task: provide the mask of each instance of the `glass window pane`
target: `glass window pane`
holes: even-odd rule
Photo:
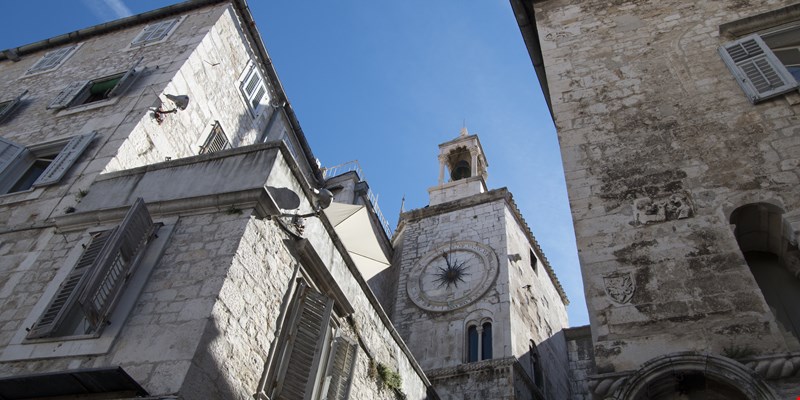
[[[491,359],[493,355],[492,354],[492,328],[491,323],[483,323],[482,342],[482,359],[484,360]]]
[[[478,334],[476,326],[470,326],[468,329],[468,362],[473,362],[478,361]]]

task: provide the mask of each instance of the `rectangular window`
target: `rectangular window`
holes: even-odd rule
[[[265,81],[256,63],[251,63],[240,80],[240,89],[247,103],[251,113],[254,117],[260,114],[269,103],[270,97]]]
[[[26,90],[15,98],[11,100],[0,102],[0,124],[9,117],[22,101],[22,97],[26,95],[28,91]]]
[[[25,147],[8,140],[0,138],[0,194],[19,192],[33,188],[55,184],[61,179],[93,140],[95,132],[73,137],[67,141],[62,141],[29,147]]]
[[[131,43],[131,47],[135,46],[139,46],[164,40],[177,26],[180,21],[180,18],[172,18],[147,25],[134,39]]]
[[[139,198],[131,207],[118,227],[93,234],[74,267],[61,284],[42,314],[28,332],[27,339],[83,335],[90,334],[99,335],[106,324],[108,317],[120,298],[128,282],[127,276],[132,275],[157,227],[153,222],[143,200]]]
[[[119,95],[133,83],[140,73],[137,69],[138,64],[143,60],[139,58],[128,71],[97,79],[86,81],[77,81],[70,84],[62,90],[50,104],[47,108],[52,109],[61,109],[99,102],[104,100],[108,100]]]
[[[529,257],[530,255],[530,265],[535,274],[536,273],[538,272],[537,268],[538,262],[537,258],[534,253],[532,249],[530,251]]]
[[[210,134],[200,149],[199,154],[206,154],[225,150],[231,148],[231,145],[219,122],[215,121],[214,125]]]
[[[347,399],[357,352],[358,345],[352,341],[341,336],[341,331],[333,315],[333,300],[312,288],[304,280],[299,280],[291,301],[287,309],[272,358],[259,386],[257,399],[307,399],[311,400],[324,399]]]
[[[30,68],[24,74],[29,75],[54,70],[60,66],[66,59],[72,55],[79,46],[80,45],[72,45],[53,50],[47,53]]]
[[[765,34],[753,34],[725,44],[719,48],[720,55],[727,66],[750,101],[755,104],[759,102],[797,89],[798,85],[797,77],[800,77],[800,37],[800,26],[791,29]]]

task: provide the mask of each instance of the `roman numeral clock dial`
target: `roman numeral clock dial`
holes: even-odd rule
[[[498,258],[494,251],[489,247],[481,243],[469,241],[454,241],[439,246],[424,256],[413,269],[406,287],[408,295],[415,304],[421,308],[429,311],[444,312],[454,310],[469,305],[484,295],[495,282],[498,272]]]

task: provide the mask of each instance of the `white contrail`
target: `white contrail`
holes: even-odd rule
[[[133,15],[132,11],[128,8],[122,0],[82,0],[82,3],[98,18],[104,21],[112,20],[127,17]]]

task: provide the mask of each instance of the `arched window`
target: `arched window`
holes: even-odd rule
[[[468,325],[466,342],[467,346],[466,351],[466,362],[476,362],[482,360],[487,360],[493,358],[492,339],[492,325],[491,321],[485,321],[481,324],[471,323]]]
[[[799,259],[797,245],[792,243],[792,239],[785,234],[791,232],[783,218],[783,211],[777,206],[765,203],[756,203],[739,207],[731,213],[730,222],[735,226],[734,233],[741,251],[762,293],[776,320],[783,330],[784,335],[791,335],[796,339],[800,338],[800,308],[795,306],[800,303],[800,281],[791,270],[796,269]],[[795,339],[787,343],[798,343]]]

